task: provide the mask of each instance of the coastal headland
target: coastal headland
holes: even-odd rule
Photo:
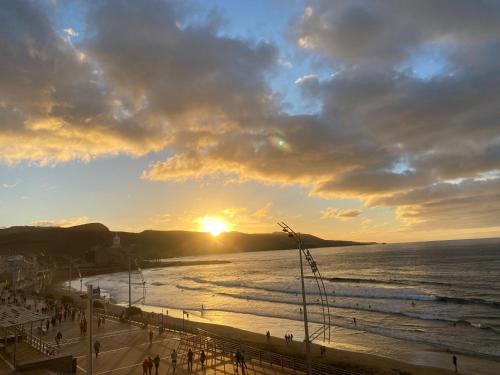
[[[227,232],[215,237],[209,233],[189,231],[160,231],[146,230],[139,233],[110,231],[105,225],[98,223],[93,223],[64,228],[60,227],[48,227],[22,226],[0,229],[0,254],[31,254],[63,260],[68,257],[77,258],[92,257],[91,251],[98,252],[113,246],[114,237],[118,236],[120,240],[120,247],[133,253],[142,260],[148,259],[153,260],[184,256],[207,254],[220,254],[232,252],[243,252],[292,249],[296,247],[295,241],[280,232],[270,233],[253,233]],[[365,243],[343,240],[327,240],[308,234],[302,234],[303,246],[310,248],[360,245],[372,243]]]

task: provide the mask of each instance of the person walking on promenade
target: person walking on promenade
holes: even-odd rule
[[[153,360],[153,361],[155,368],[155,375],[158,375],[158,371],[160,364],[160,358],[158,353]]]
[[[94,343],[94,348],[96,359],[98,356],[100,351],[100,347],[101,345],[99,341],[97,339]]]
[[[150,329],[149,334],[149,342],[150,346],[152,345],[153,341],[153,337],[154,333],[153,333],[152,329]]]
[[[175,374],[177,361],[177,353],[175,349],[174,349],[171,354],[172,370],[172,374]]]
[[[244,371],[249,369],[248,368],[246,362],[246,355],[245,350],[242,350],[240,360],[241,358],[241,364],[242,372],[246,372]]]
[[[454,354],[452,359],[455,371],[456,372],[458,372],[457,361],[457,359],[456,354],[455,356]]]
[[[193,358],[194,354],[190,347],[187,354],[188,366],[188,371],[191,372],[192,372],[193,362]]]
[[[234,355],[234,362],[233,366],[234,372],[236,374],[240,373],[238,372],[240,361],[240,355],[241,355],[239,350],[238,349]],[[243,370],[242,371],[243,373]]]
[[[206,357],[206,355],[203,349],[200,354],[200,358],[201,368],[203,372],[206,370],[205,367]]]
[[[55,341],[58,348],[59,348],[61,340],[62,340],[62,334],[59,330],[55,337]]]
[[[143,375],[148,375],[148,358],[146,357],[143,362],[142,365],[143,371]]]
[[[148,369],[149,375],[152,375],[153,361],[150,355],[148,358]]]

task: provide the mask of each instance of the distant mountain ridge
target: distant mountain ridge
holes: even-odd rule
[[[163,231],[147,230],[139,233],[125,232],[112,232],[104,225],[100,223],[91,223],[67,228],[53,227],[18,226],[0,229],[0,254],[12,254],[16,253],[33,254],[42,254],[56,258],[66,256],[81,257],[94,246],[110,246],[115,233],[119,235],[123,246],[133,246],[137,254],[143,259],[164,258],[204,254],[292,249],[296,247],[295,241],[283,232],[251,234],[236,232],[221,233],[218,237],[214,237],[208,233],[187,231]],[[351,241],[325,240],[309,234],[302,234],[303,245],[310,248],[359,245],[368,244]]]

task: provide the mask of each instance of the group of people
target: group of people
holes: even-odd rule
[[[235,373],[238,374],[239,372],[239,368],[241,368],[242,375],[243,373],[244,375],[247,369],[248,369],[246,363],[245,356],[245,352],[243,351],[237,350],[234,356],[235,364]]]
[[[187,358],[188,372],[192,372],[193,368],[194,354],[190,347],[187,354]],[[206,372],[206,367],[205,367],[207,356],[203,349],[199,355],[199,359],[201,367],[202,372]]]
[[[154,365],[155,369],[155,375],[158,375],[158,371],[160,364],[160,358],[158,354],[154,357],[154,359],[151,358],[151,356],[145,358],[142,364],[143,371],[143,375],[152,375],[152,370]]]
[[[285,340],[287,344],[292,343],[293,339],[293,334],[287,334],[289,333],[285,334]]]
[[[152,371],[154,366],[155,370],[154,375],[158,375],[160,364],[161,359],[158,354],[153,358],[150,356],[146,357],[142,363],[143,375],[153,375]],[[188,372],[193,372],[194,352],[189,348],[187,355],[187,360]],[[172,374],[175,374],[177,363],[178,352],[174,349],[170,355],[172,370]],[[199,356],[200,365],[203,373],[206,369],[206,361],[207,357],[205,352],[206,351],[202,350]],[[243,368],[247,368],[243,355],[239,351],[236,355],[237,360],[237,364],[236,366],[240,365],[243,373]],[[236,369],[236,373],[238,372]]]

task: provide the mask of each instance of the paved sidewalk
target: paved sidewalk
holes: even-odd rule
[[[101,350],[97,358],[93,354],[93,375],[118,375],[143,374],[142,363],[145,358],[149,356],[153,359],[157,354],[161,358],[159,374],[180,375],[186,375],[190,374],[187,370],[187,352],[190,346],[194,353],[193,374],[221,374],[235,375],[237,371],[231,359],[218,353],[216,360],[210,351],[206,351],[207,357],[206,369],[202,370],[199,360],[200,347],[197,347],[196,340],[188,340],[189,335],[171,331],[167,331],[160,335],[158,329],[154,330],[153,342],[149,343],[149,330],[107,318],[105,325],[97,326],[97,319],[93,319],[93,339],[101,342]],[[58,331],[62,332],[63,338],[58,348],[58,355],[73,355],[77,360],[77,374],[87,374],[87,342],[85,334],[81,336],[78,321],[67,320],[51,329],[41,338],[48,343],[55,344],[55,337]],[[290,374],[294,372],[279,367],[262,364],[254,360],[247,363],[248,368],[244,374],[270,375],[283,374]],[[27,358],[47,357],[24,344],[19,346],[18,358],[23,360]],[[0,356],[0,375],[11,375],[15,373],[9,359],[3,354],[3,360]],[[175,374],[169,356],[174,348],[178,353],[178,362]],[[35,370],[32,374],[51,374],[51,371]],[[153,367],[152,375],[156,373]],[[237,373],[241,374],[241,367]]]

